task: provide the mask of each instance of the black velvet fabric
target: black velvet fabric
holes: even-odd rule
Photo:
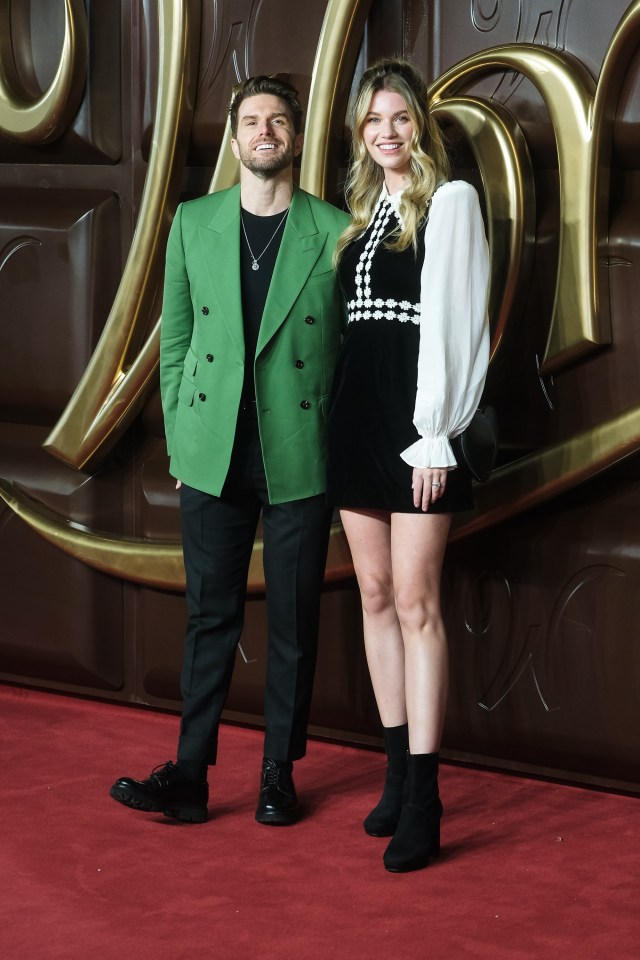
[[[344,295],[350,306],[350,319],[334,378],[328,416],[328,500],[334,506],[416,513],[422,512],[412,501],[412,469],[399,454],[420,438],[413,422],[417,388],[417,367],[420,327],[410,319],[398,318],[416,315],[415,308],[420,301],[420,281],[424,252],[424,228],[420,231],[418,256],[411,248],[401,253],[392,253],[379,241],[371,255],[370,287],[363,305],[362,280],[359,294],[356,284],[358,265],[362,279],[361,257],[376,225],[375,214],[370,228],[347,249],[340,263],[339,276]],[[471,477],[464,464],[449,472],[444,495],[428,509],[431,513],[453,512],[470,509],[473,505]],[[460,463],[456,440],[451,445]],[[391,230],[397,221],[391,219],[388,225]]]

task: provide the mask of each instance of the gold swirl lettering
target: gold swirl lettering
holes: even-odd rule
[[[504,360],[508,350],[509,334],[522,290],[527,280],[532,256],[535,226],[535,198],[532,166],[524,135],[510,112],[497,102],[490,103],[471,97],[452,97],[437,102],[432,109],[437,118],[455,122],[465,133],[473,150],[482,178],[487,207],[488,230],[491,255],[491,281],[489,311],[492,323],[491,373],[495,373],[497,359]]]
[[[188,140],[188,129],[191,118],[198,45],[198,4],[191,0],[159,0],[160,41],[158,91],[154,125],[154,138],[138,221],[127,263],[108,320],[87,369],[61,417],[44,444],[46,450],[77,469],[95,465],[98,451],[105,452],[137,412],[157,366],[159,349],[158,326],[140,350],[140,339],[148,321],[163,265],[164,245],[168,229],[170,203],[177,192]]]
[[[449,70],[432,85],[431,96],[436,103],[469,82],[487,73],[506,69],[522,73],[532,81],[541,93],[551,117],[557,145],[560,182],[560,224],[558,270],[550,331],[541,369],[543,373],[554,372],[610,341],[610,324],[607,298],[599,299],[596,283],[597,238],[606,232],[605,205],[595,200],[602,127],[593,126],[594,81],[583,65],[561,52],[530,44],[490,48],[475,55]],[[599,185],[606,199],[608,187],[606,183]]]
[[[65,0],[65,22],[63,47],[58,67],[54,78],[47,90],[36,100],[31,99],[25,92],[16,67],[11,42],[10,15],[10,0],[0,0],[0,132],[9,139],[26,144],[38,144],[53,141],[62,135],[77,112],[86,80],[87,64],[87,21],[83,0]]]
[[[181,544],[171,541],[156,541],[152,543],[139,539],[115,536],[106,532],[91,530],[64,519],[5,481],[0,479],[0,499],[37,534],[54,546],[91,567],[105,573],[130,581],[161,589],[184,591],[185,577]],[[343,579],[352,573],[351,559],[341,526],[335,524],[331,531],[326,580],[330,582]],[[248,577],[248,592],[254,594],[264,591],[262,543],[259,539],[253,549]]]
[[[532,196],[532,180],[528,155],[517,124],[503,107],[456,94],[470,81],[494,70],[515,70],[531,78],[546,101],[556,137],[560,178],[561,228],[555,299],[543,370],[556,372],[610,340],[605,277],[597,274],[597,249],[607,232],[606,215],[612,119],[622,80],[636,49],[640,27],[640,0],[634,0],[620,23],[607,52],[597,88],[584,67],[562,53],[526,43],[484,51],[455,66],[429,88],[434,110],[459,124],[470,135],[485,186],[492,255],[508,267],[506,281],[497,286],[498,270],[494,264],[494,350],[502,345],[530,248]],[[489,482],[477,489],[478,512],[460,517],[451,537],[455,540],[492,525],[559,494],[637,450],[640,445],[640,405],[562,442],[497,470]],[[182,589],[181,545],[119,539],[76,528],[49,514],[44,520],[42,510],[2,483],[0,496],[42,535],[86,562],[126,579]],[[133,416],[131,406],[140,397],[157,361],[157,330],[127,371],[123,360],[133,336],[122,316],[105,334],[94,359],[102,348],[102,361],[92,362],[93,375],[100,376],[100,362],[109,360],[110,340],[115,342],[120,360],[92,394],[87,383],[83,388],[91,403],[90,442],[83,445],[86,430],[65,435],[65,449],[51,442],[64,433],[59,424],[48,443],[48,449],[77,466],[87,462]],[[355,47],[356,25],[369,5],[352,0],[334,0],[329,4],[315,65],[307,127],[307,164],[303,169],[305,187],[323,195],[326,186],[328,153],[319,147],[334,122],[337,84],[336,70],[345,70],[345,59]],[[165,24],[163,50],[170,55],[166,31],[169,9],[175,15],[171,81],[163,71],[155,129],[163,136],[163,169],[167,181],[176,155],[175,140],[184,110],[185,75],[178,77],[180,57],[187,51],[185,7],[179,0],[160,4]],[[144,281],[145,248],[158,255],[157,210],[149,201],[140,214],[141,231],[151,208],[155,213],[155,227],[146,228],[153,240],[132,249],[135,267],[125,277]],[[351,572],[347,546],[339,527],[334,527],[327,579],[341,578]],[[211,189],[232,183],[238,172],[227,165],[222,151]],[[347,30],[340,51],[325,46],[340,27]],[[149,165],[154,192],[160,191],[163,175]],[[492,171],[493,163],[501,163],[502,189]],[[105,413],[99,403],[106,395],[115,407]],[[261,579],[252,579],[252,589],[261,589]],[[139,297],[132,317],[141,313]],[[118,391],[132,377],[132,385]]]
[[[320,197],[325,197],[331,146],[339,143],[341,131],[336,126],[342,123],[342,116],[338,116],[338,105],[346,104],[348,91],[346,84],[350,81],[363,28],[371,6],[371,0],[331,0],[327,8],[316,53],[309,98],[307,127],[305,133],[305,146],[302,157],[300,181],[303,188]]]

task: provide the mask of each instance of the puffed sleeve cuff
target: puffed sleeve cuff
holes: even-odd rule
[[[424,467],[455,468],[457,463],[448,439],[442,436],[432,438],[422,437],[400,454],[401,458],[412,467]]]

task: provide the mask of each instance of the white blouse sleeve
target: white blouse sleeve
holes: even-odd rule
[[[420,342],[418,361],[418,386],[413,422],[421,438],[401,453],[402,459],[413,467],[456,467],[456,462],[449,440],[465,430],[478,406],[485,382],[490,347],[488,314],[489,253],[478,197],[474,188],[464,181],[454,181],[442,185],[434,195],[425,232],[425,254],[421,280]]]

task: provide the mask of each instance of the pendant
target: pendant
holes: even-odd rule
[[[252,264],[252,270],[256,271],[259,270],[259,265],[257,261],[255,259]]]

